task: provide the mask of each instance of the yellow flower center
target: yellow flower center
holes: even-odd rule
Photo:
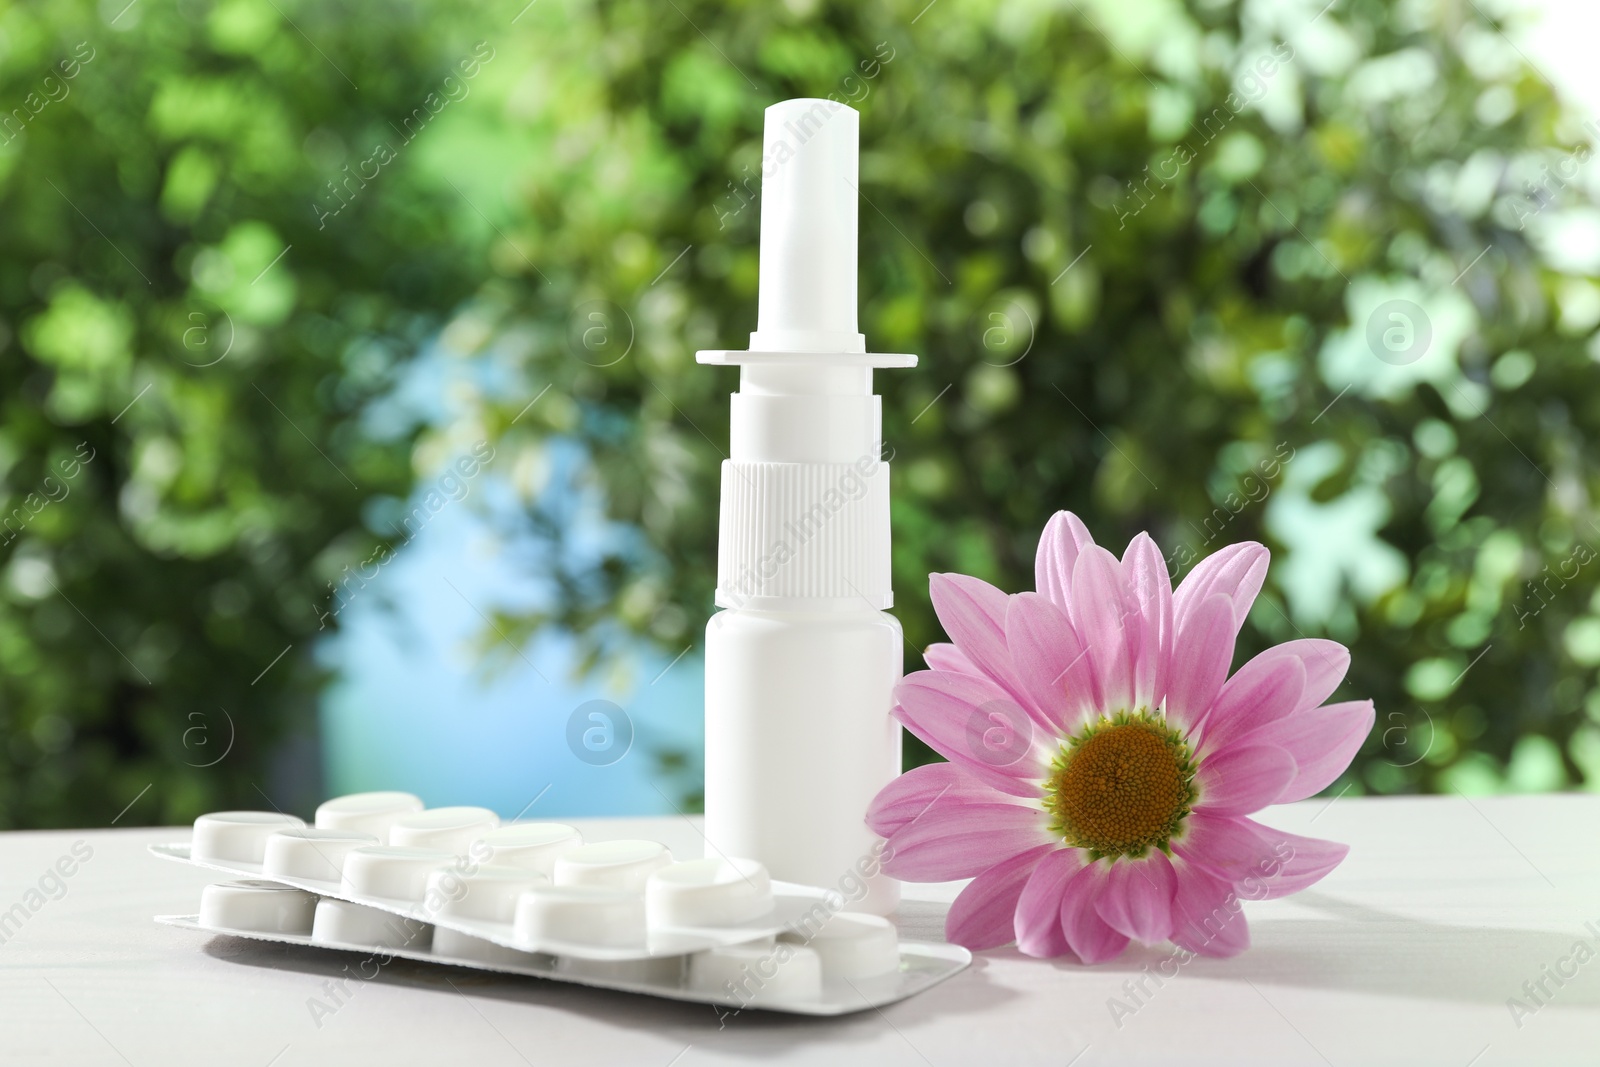
[[[1194,769],[1187,744],[1179,734],[1167,727],[1163,717],[1143,711],[1101,719],[1078,736],[1064,740],[1045,787],[1044,807],[1053,817],[1051,828],[1069,845],[1088,849],[1092,858],[1143,855],[1152,846],[1166,851],[1170,839],[1177,833],[1195,798]]]

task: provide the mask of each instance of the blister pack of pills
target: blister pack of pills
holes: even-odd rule
[[[411,794],[384,792],[335,798],[318,807],[313,828],[294,816],[256,811],[213,813],[196,819],[192,842],[150,846],[158,856],[244,877],[205,887],[197,915],[155,917],[167,925],[270,941],[374,953],[734,1007],[833,1016],[889,1004],[920,992],[965,968],[971,955],[958,945],[900,940],[888,919],[843,911],[848,903],[839,892],[772,881],[762,864],[734,857],[675,862],[666,846],[648,839],[585,843],[575,827],[551,822],[501,824],[492,810],[468,807],[427,809]]]

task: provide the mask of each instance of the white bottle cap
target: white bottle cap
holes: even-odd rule
[[[729,460],[723,466],[716,604],[774,611],[890,608],[888,470],[882,461],[881,400],[872,390],[872,368],[915,366],[916,356],[868,353],[857,323],[857,266],[859,115],[846,104],[805,97],[773,104],[765,112],[758,320],[748,351],[707,350],[696,354],[700,363],[741,366],[740,390],[732,396]]]

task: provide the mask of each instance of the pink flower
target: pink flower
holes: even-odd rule
[[[971,576],[931,575],[932,602],[952,641],[927,649],[928,670],[908,675],[896,689],[896,718],[949,761],[913,769],[882,790],[867,813],[870,826],[887,840],[885,871],[908,881],[972,878],[946,918],[948,939],[976,950],[1016,941],[1022,952],[1042,958],[1070,953],[1087,964],[1115,958],[1130,942],[1171,942],[1193,953],[1231,957],[1249,945],[1239,901],[1281,897],[1317,882],[1344,858],[1348,846],[1267,829],[1246,816],[1272,804],[1302,800],[1325,788],[1346,768],[1374,724],[1371,701],[1325,704],[1349,667],[1346,648],[1328,640],[1293,640],[1260,653],[1229,677],[1236,636],[1266,576],[1269,553],[1258,543],[1232,545],[1201,561],[1174,592],[1161,554],[1148,534],[1137,535],[1120,561],[1094,541],[1077,516],[1061,511],[1047,524],[1036,555],[1036,591],[1009,595]]]

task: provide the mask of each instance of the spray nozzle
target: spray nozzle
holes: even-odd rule
[[[782,102],[766,108],[763,146],[758,325],[750,340],[750,350],[865,352],[864,337],[857,331],[858,113],[849,106],[831,100],[802,98]]]
[[[859,115],[852,107],[827,99],[801,98],[779,102],[766,108],[762,170],[758,320],[748,351],[714,350],[697,352],[698,362],[759,368],[793,365],[870,368],[915,366],[914,355],[868,353],[857,323],[857,261],[859,142]]]

